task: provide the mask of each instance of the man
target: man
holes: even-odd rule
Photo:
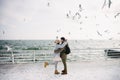
[[[58,70],[57,69],[57,65],[60,58],[60,52],[62,52],[68,43],[66,42],[68,41],[64,41],[64,44],[62,40],[62,43],[61,41],[57,39],[58,40],[55,40],[56,45],[54,51],[54,55],[53,60],[55,64],[55,72],[53,73],[58,74],[59,74]],[[48,62],[44,62],[44,66],[45,68],[50,64]],[[60,44],[61,43],[63,44]]]
[[[60,53],[60,57],[61,57],[64,68],[64,71],[63,69],[61,74],[63,74],[61,75],[67,74],[67,67],[66,60],[67,60],[66,47],[68,44],[67,42],[67,44],[64,48]],[[63,37],[61,37],[61,45],[65,43],[66,43],[66,39]]]

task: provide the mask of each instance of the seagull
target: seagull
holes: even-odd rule
[[[120,45],[120,44],[118,45],[119,47]]]
[[[112,3],[111,0],[106,0],[108,1],[104,0],[104,2],[102,8],[103,9],[107,4],[109,9],[110,8]],[[107,2],[108,2],[109,3],[107,3]]]
[[[82,30],[81,26],[80,29],[81,30]]]
[[[106,32],[108,32],[108,30],[103,31]]]
[[[69,14],[68,13],[66,14],[67,18],[69,18]]]
[[[5,34],[5,31],[3,31],[3,34]]]
[[[61,30],[62,29],[58,29],[57,32],[60,32]]]
[[[99,26],[99,24],[96,24],[96,26]]]
[[[77,40],[74,41],[77,43]]]
[[[50,6],[50,3],[48,1],[47,6]]]
[[[109,40],[112,40],[114,38],[109,38]]]
[[[86,19],[89,17],[85,16],[85,20]]]
[[[80,22],[81,25],[83,22]]]
[[[80,12],[84,9],[82,9],[82,6],[83,5],[79,4],[79,10]]]
[[[59,32],[59,30],[56,31]]]
[[[98,35],[102,36],[102,34],[98,31],[97,30]]]
[[[110,8],[112,3],[111,0],[109,0],[108,5],[109,9]]]
[[[70,35],[72,33],[69,32],[68,34]]]
[[[79,4],[79,8],[82,9],[81,6],[81,4]]]
[[[116,33],[119,35],[120,35],[120,33]]]
[[[106,0],[104,0],[104,2],[102,8],[103,9],[106,4]]]
[[[105,30],[104,32],[109,34],[111,32],[109,30]]]
[[[73,21],[75,18],[75,14],[72,18]]]
[[[10,46],[6,45],[5,46],[7,49],[7,51],[11,51],[12,49]]]
[[[120,15],[120,13],[118,13],[114,16],[115,18]]]
[[[71,14],[71,11],[69,9],[69,14]]]
[[[77,16],[78,14],[78,19],[82,18],[81,17],[80,13],[76,12],[75,16],[76,15]]]
[[[56,39],[58,39],[58,36],[56,36]]]
[[[26,21],[25,17],[24,19],[24,23]]]

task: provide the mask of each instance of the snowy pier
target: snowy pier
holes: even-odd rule
[[[120,60],[111,60],[107,61],[98,61],[100,62],[93,61],[95,62],[85,61],[69,62],[68,63],[68,74],[66,75],[55,75],[54,72],[54,65],[50,65],[46,68],[43,67],[43,63],[35,63],[19,64],[1,64],[0,67],[0,80],[120,80]],[[62,63],[59,63],[59,69],[58,69],[60,72],[63,68]]]
[[[9,53],[2,53],[1,51],[0,58],[0,80],[120,80],[120,59],[118,58],[113,58],[113,59],[106,56],[106,54],[103,49],[95,50],[97,49],[91,50],[92,49],[89,49],[85,50],[77,50],[71,51],[73,52],[68,55],[68,62],[67,60],[68,66],[68,74],[66,75],[55,75],[54,72],[54,66],[55,65],[51,64],[46,68],[43,67],[44,60],[50,62],[52,59],[51,54],[52,52],[46,50],[46,52],[41,51],[45,54],[41,54],[39,50],[37,51],[29,51],[31,50],[21,51],[24,53],[19,53],[19,51],[13,51],[16,52],[12,54],[8,52]],[[63,68],[63,66],[61,62],[57,65],[59,65],[58,69],[60,72]]]

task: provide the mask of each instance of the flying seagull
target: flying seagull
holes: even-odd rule
[[[61,30],[62,29],[58,29],[57,32],[60,32]]]
[[[108,30],[103,31],[106,32],[108,32]]]
[[[104,2],[102,8],[103,9],[106,4],[106,0],[104,0]]]
[[[112,40],[114,38],[109,38],[109,40]]]
[[[56,39],[58,39],[58,36],[56,36]]]
[[[50,5],[49,1],[47,4],[48,8]]]
[[[11,51],[12,49],[10,46],[6,45],[5,46],[7,49],[7,51]]]
[[[112,3],[111,0],[106,0],[108,1],[104,0],[104,2],[102,8],[103,9],[107,4],[109,9],[110,8]],[[108,2],[109,3],[107,3],[107,2]]]
[[[120,35],[120,33],[116,33],[119,35]]]
[[[5,31],[3,29],[3,34],[5,34]]]
[[[118,13],[114,16],[115,18],[120,15],[120,13]]]
[[[68,13],[66,14],[67,18],[69,18],[69,14]]]
[[[81,30],[82,30],[81,26],[80,29]]]
[[[79,11],[81,12],[83,10],[81,4],[79,4]]]
[[[68,34],[70,35],[72,33],[69,32]]]
[[[78,16],[78,19],[82,18],[81,17],[80,13],[76,12],[76,14],[74,15]]]
[[[109,9],[110,8],[112,3],[111,0],[109,0],[108,5]]]
[[[98,31],[96,32],[99,34],[97,35],[102,36],[102,34]]]
[[[81,25],[83,22],[80,22]]]
[[[26,21],[25,17],[24,19],[24,23]]]

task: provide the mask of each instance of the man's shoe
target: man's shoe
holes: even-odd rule
[[[66,72],[64,71],[66,70],[62,70],[62,73]]]
[[[61,73],[61,75],[66,75],[67,73],[68,72],[65,72]]]

